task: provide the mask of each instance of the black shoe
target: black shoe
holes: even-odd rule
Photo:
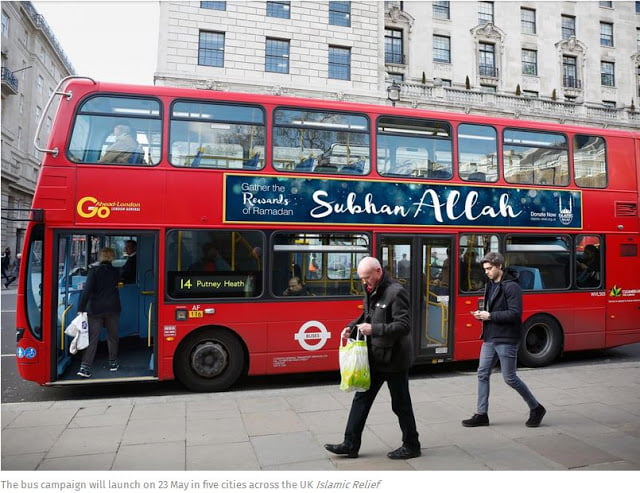
[[[324,446],[326,450],[337,455],[345,455],[349,458],[358,458],[358,449],[344,442],[339,444],[325,444]]]
[[[118,371],[119,367],[119,363],[118,360],[113,360],[109,362],[110,370],[112,372]]]
[[[387,456],[389,459],[398,460],[415,458],[421,456],[421,452],[420,448],[414,449],[403,445],[403,446],[395,450],[388,453]]]
[[[525,423],[527,427],[538,427],[540,424],[543,418],[546,413],[546,409],[540,404],[538,406],[530,411],[529,419]]]
[[[77,371],[77,375],[83,378],[89,378],[92,376],[91,369],[88,367],[81,366],[78,372]]]
[[[487,414],[479,414],[475,413],[470,419],[462,420],[462,425],[465,427],[489,426],[489,419]]]

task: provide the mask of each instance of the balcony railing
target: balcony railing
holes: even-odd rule
[[[498,68],[492,65],[481,65],[483,64],[479,65],[479,73],[481,77],[488,77],[497,78],[498,76]]]
[[[581,89],[581,81],[575,77],[571,76],[564,76],[563,79],[563,87],[567,88],[580,89]]]
[[[477,90],[473,90],[407,81],[400,81],[400,100],[397,105],[410,105],[415,108],[440,109],[444,111],[463,111],[470,113],[486,114],[489,107],[496,115],[526,117],[532,119],[549,120],[599,126],[606,125],[618,128],[637,128],[637,123],[640,119],[640,111],[628,108],[609,108],[598,105],[554,100],[543,97],[535,98],[499,93],[489,93]],[[387,84],[392,83],[388,79]]]
[[[5,67],[1,67],[1,81],[4,90],[5,86],[12,94],[18,94],[18,79],[12,71]]]
[[[405,63],[405,55],[401,53],[394,53],[386,52],[385,55],[385,63],[390,64],[397,64],[404,65]]]

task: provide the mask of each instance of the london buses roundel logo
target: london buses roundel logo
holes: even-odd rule
[[[308,351],[316,351],[322,349],[325,345],[327,340],[331,338],[331,334],[323,323],[313,320],[305,323],[301,326],[293,338],[297,340],[302,348]]]

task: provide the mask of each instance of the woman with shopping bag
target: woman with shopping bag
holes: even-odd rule
[[[386,455],[391,459],[409,459],[422,455],[409,389],[408,371],[413,359],[413,351],[408,293],[404,287],[384,272],[379,261],[372,257],[365,257],[359,263],[357,272],[365,287],[364,309],[361,315],[342,331],[341,337],[345,339],[357,339],[357,331],[366,337],[368,358],[370,369],[370,385],[368,390],[355,392],[342,443],[338,444],[325,444],[325,448],[332,453],[353,458],[358,457],[362,435],[370,409],[382,385],[386,381],[390,392],[393,412],[397,415],[402,433],[402,446]]]
[[[78,308],[78,312],[87,312],[88,316],[89,336],[89,344],[83,353],[81,365],[77,375],[83,378],[90,378],[92,374],[92,367],[98,345],[101,328],[105,327],[107,331],[107,340],[109,356],[109,371],[117,371],[119,367],[118,358],[119,330],[119,321],[121,309],[120,299],[117,285],[119,280],[120,274],[117,268],[112,265],[115,255],[114,249],[106,247],[100,250],[98,259],[100,263],[90,268],[87,277],[86,284],[80,297]]]

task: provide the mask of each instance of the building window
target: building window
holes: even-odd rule
[[[536,91],[527,90],[523,90],[522,92],[522,96],[525,97],[535,99],[539,98],[539,93]]]
[[[637,51],[640,51],[640,28],[636,28],[636,39],[637,37],[636,43],[636,47]]]
[[[333,79],[350,80],[350,65],[351,53],[350,48],[345,48],[333,46],[329,46],[329,56],[328,77]]]
[[[224,53],[225,33],[201,31],[199,38],[198,60],[198,64],[207,66],[222,67],[224,66]]]
[[[1,19],[2,25],[2,36],[3,38],[7,38],[9,34],[9,18],[5,13],[3,10]]]
[[[385,63],[400,64],[404,64],[403,45],[403,31],[394,29],[385,29]]]
[[[350,27],[351,23],[350,22],[351,18],[350,17],[350,1],[329,1],[329,24],[339,26]]]
[[[450,37],[445,36],[433,35],[433,61],[445,63],[451,63],[450,42]]]
[[[478,21],[479,24],[494,23],[494,2],[490,2],[482,1],[484,2],[479,2]]]
[[[537,50],[522,49],[522,73],[526,75],[537,75]]]
[[[561,16],[562,32],[562,39],[568,39],[573,36],[575,37],[575,17],[571,16],[563,15]]]
[[[521,8],[521,29],[522,33],[529,34],[536,34],[536,11],[532,9],[525,8]]]
[[[201,1],[200,4],[200,8],[205,9],[218,10],[222,10],[222,11],[226,10],[226,1]]]
[[[497,70],[495,64],[495,45],[487,43],[479,43],[479,72],[480,76],[491,77],[497,77]]]
[[[580,86],[579,81],[577,75],[577,62],[576,57],[570,56],[563,56],[563,87],[572,88],[579,88]]]
[[[290,19],[290,1],[267,1],[267,6],[266,10],[267,16],[281,18]]]
[[[640,14],[640,1],[635,1],[635,10],[636,14]]]
[[[290,41],[277,39],[267,38],[266,43],[265,70],[266,72],[289,73],[289,61]]]
[[[613,37],[613,24],[609,23],[601,22],[600,25],[600,46],[614,46]]]
[[[491,85],[487,85],[481,84],[480,87],[482,92],[491,93],[497,93],[497,86]]]
[[[38,93],[42,95],[43,94],[44,86],[44,79],[40,74],[37,79],[37,83],[36,85]]]
[[[599,1],[599,6],[603,8],[611,8],[613,7],[612,2],[613,1]]]
[[[387,81],[403,82],[404,80],[404,74],[398,73],[387,73]]]
[[[432,6],[433,18],[446,19],[450,19],[450,1],[433,1]]]
[[[608,108],[615,109],[617,105],[616,101],[604,100],[603,99],[602,103],[604,107]]]
[[[601,84],[604,86],[615,86],[615,65],[613,62],[609,62],[601,61]]]

